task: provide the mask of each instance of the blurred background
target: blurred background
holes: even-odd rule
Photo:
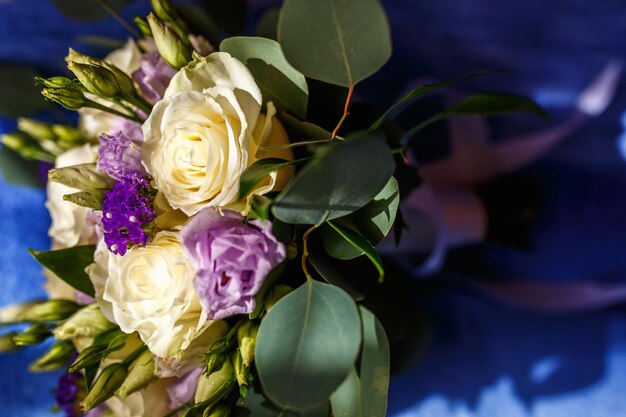
[[[414,142],[410,158],[414,167],[419,166],[424,182],[407,192],[401,209],[410,228],[400,249],[387,242],[380,247],[390,268],[388,291],[401,289],[402,299],[388,299],[405,321],[397,321],[391,312],[386,321],[393,345],[395,375],[391,379],[389,417],[626,417],[626,220],[626,77],[621,76],[621,64],[626,55],[626,3],[620,0],[438,0],[384,0],[393,34],[394,56],[381,72],[357,87],[356,98],[384,110],[404,92],[422,82],[448,80],[482,68],[508,72],[464,81],[443,95],[423,101],[399,118],[404,124],[465,93],[488,90],[522,94],[537,100],[552,116],[549,120],[520,116],[493,119],[463,118],[433,126]],[[110,39],[124,41],[130,33],[114,18],[85,21],[59,11],[58,4],[79,13],[90,0],[0,0],[0,133],[11,131],[23,109],[20,98],[4,96],[18,65],[48,76],[63,72],[67,46],[102,57],[113,44]],[[29,255],[26,248],[47,249],[49,221],[37,166],[16,165],[10,153],[3,151],[0,160],[3,172],[0,182],[0,306],[44,296],[40,267]],[[29,374],[26,366],[43,352],[45,346],[0,356],[0,415],[8,417],[52,416],[53,389],[60,374]],[[247,8],[248,18],[231,29],[253,35],[262,16],[281,1],[264,0],[230,1]],[[148,0],[135,0],[121,10],[124,18],[147,15]],[[71,115],[57,110],[53,117],[70,120]],[[24,97],[32,92],[31,84],[24,85]]]

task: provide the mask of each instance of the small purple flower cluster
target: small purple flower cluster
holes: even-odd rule
[[[109,250],[115,254],[124,255],[131,244],[146,246],[149,236],[143,228],[157,216],[152,207],[152,199],[154,192],[147,179],[137,174],[133,174],[121,179],[105,197],[102,208],[103,212],[102,222],[104,234],[104,240]]]
[[[54,395],[56,402],[60,408],[65,412],[65,417],[77,417],[83,415],[79,411],[77,404],[77,395],[79,390],[78,385],[78,381],[80,377],[80,373],[65,373],[60,376]]]

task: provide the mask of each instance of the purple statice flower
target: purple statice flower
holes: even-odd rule
[[[54,395],[56,402],[61,409],[65,412],[65,417],[77,417],[83,414],[79,412],[77,396],[79,389],[78,383],[80,378],[80,373],[65,373],[60,376]]]
[[[116,124],[110,133],[102,133],[99,137],[100,146],[98,152],[97,169],[119,180],[134,173],[145,176],[146,172],[141,162],[141,154],[140,147],[143,140],[143,136],[140,125],[136,123],[123,119]]]
[[[181,231],[181,240],[193,266],[196,270],[194,285],[202,306],[210,319],[220,319],[237,314],[247,314],[255,309],[255,296],[259,291],[271,270],[286,258],[286,247],[271,234],[271,222],[257,220],[251,221],[245,224],[241,215],[237,212],[224,210],[222,216],[214,208],[206,208],[195,215]]]
[[[139,86],[144,95],[147,99],[155,102],[160,100],[169,84],[171,78],[175,75],[177,71],[166,63],[161,57],[157,51],[144,54],[140,61],[140,68],[133,72],[132,77]]]
[[[152,199],[154,192],[147,179],[136,174],[132,174],[122,179],[114,185],[112,190],[106,194],[102,208],[103,213],[102,222],[105,243],[111,252],[123,256],[131,244],[146,246],[149,236],[144,230],[144,226],[148,225],[156,216],[155,212],[152,207]]]
[[[171,410],[177,408],[193,399],[199,382],[199,379],[205,367],[203,366],[195,369],[180,377],[174,379],[172,383],[167,387],[168,401],[168,406]]]

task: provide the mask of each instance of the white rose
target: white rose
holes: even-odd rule
[[[94,255],[94,263],[86,268],[96,291],[96,299],[106,318],[119,325],[123,332],[130,333],[137,332],[153,354],[160,357],[180,357],[193,340],[197,336],[212,322],[207,322],[193,287],[194,272],[176,232],[160,231],[147,246],[130,249],[124,256],[111,254],[101,240]]]
[[[47,189],[47,199],[46,206],[50,214],[52,223],[48,233],[53,240],[54,247],[67,247],[94,242],[96,218],[89,214],[92,210],[63,200],[63,195],[80,191],[55,182],[48,182]],[[82,146],[73,148],[60,155],[56,159],[56,167],[58,168],[86,163],[94,163],[97,158],[97,148],[86,144]]]
[[[167,402],[168,400],[167,387],[170,381],[166,379],[162,379],[155,382],[143,389],[135,392],[124,399],[115,396],[106,401],[106,404],[113,413],[114,417],[159,417],[167,414],[169,410]]]
[[[101,133],[106,132],[110,133],[119,121],[119,117],[107,112],[90,108],[78,109],[79,117],[79,127],[86,136],[90,138],[97,138]],[[117,67],[129,76],[139,68],[142,54],[136,42],[130,39],[123,47],[113,51],[103,59],[105,61]],[[90,94],[89,98],[110,108],[111,103],[100,99]]]
[[[275,116],[273,103],[267,103],[268,117],[261,113],[262,95],[251,74],[244,64],[226,53],[218,52],[194,61],[174,76],[161,101],[157,102],[143,126],[145,141],[142,148],[142,155],[146,169],[153,176],[156,186],[164,195],[173,208],[180,209],[188,215],[192,215],[208,205],[239,209],[242,203],[237,201],[239,178],[244,170],[261,157],[280,157],[289,159],[293,157],[290,149],[284,148],[274,152],[264,151],[260,148],[289,144],[286,134]],[[270,181],[255,193],[263,193],[277,187],[277,176],[273,175]]]

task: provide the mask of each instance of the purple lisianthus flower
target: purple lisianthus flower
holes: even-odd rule
[[[149,236],[144,229],[156,216],[152,206],[152,199],[155,191],[151,189],[147,179],[136,174],[133,174],[116,183],[111,191],[105,196],[102,208],[103,212],[102,223],[105,243],[111,252],[123,256],[131,244],[146,246]]]
[[[261,288],[266,278],[273,268],[286,258],[286,247],[271,234],[271,222],[256,220],[244,224],[242,216],[237,212],[224,210],[222,216],[214,208],[206,208],[195,215],[181,231],[181,239],[192,264],[196,269],[194,285],[202,306],[210,319],[220,319],[237,314],[246,314],[255,310],[255,296]]]
[[[132,77],[139,86],[145,97],[150,100],[155,102],[161,99],[170,81],[177,71],[163,60],[158,52],[150,52],[142,56],[140,63],[140,68],[133,72]]]
[[[186,374],[181,377],[177,378],[167,387],[168,399],[168,407],[171,409],[175,409],[192,400],[196,392],[200,377],[205,367],[203,366],[195,369]]]
[[[99,137],[100,146],[98,151],[97,170],[105,173],[118,180],[133,174],[145,175],[146,172],[141,162],[141,154],[140,147],[143,137],[140,126],[136,123],[129,121],[121,121],[112,131],[112,133],[102,133]]]

